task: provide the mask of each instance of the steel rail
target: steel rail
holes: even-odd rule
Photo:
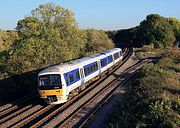
[[[92,85],[87,88],[87,89],[83,91],[78,95],[76,96],[72,99],[56,110],[47,116],[37,122],[30,126],[33,128],[41,126],[42,124],[46,122],[59,113],[64,110],[68,107],[70,106],[76,101],[83,96],[88,92],[92,90],[95,86],[103,81],[104,81],[105,78],[107,78],[107,76],[105,76],[103,77],[96,82]],[[132,50],[130,50],[126,48],[123,53],[127,59],[132,53]],[[110,74],[116,70],[123,64],[124,64],[126,60],[124,60],[121,65],[116,67]],[[130,54],[129,56],[127,55]]]
[[[10,107],[6,109],[0,113],[0,119],[4,118],[4,117],[8,116],[9,113],[15,111],[19,108],[21,108],[18,106],[22,106],[23,108],[23,104],[24,104],[30,101],[36,97],[38,95],[34,95],[32,96],[24,97],[17,100],[16,102],[19,102],[17,104]]]
[[[94,108],[96,111],[96,108],[100,108],[100,106],[106,102],[114,93],[117,88],[124,83],[134,75],[137,70],[135,71],[129,76],[126,75],[130,75],[129,74],[127,74],[127,73],[136,67],[140,65],[141,67],[141,64],[145,64],[147,62],[143,61],[145,62],[140,62],[140,64],[138,63],[132,67],[130,68],[118,78],[117,78],[114,80],[108,83],[105,87],[105,88],[102,89],[97,93],[89,100],[84,103],[74,112],[63,122],[58,125],[57,127],[70,127],[66,125],[68,125],[68,123],[72,124],[76,121],[75,120],[77,116],[79,118],[78,114],[81,115],[83,115],[80,113],[87,113],[85,112],[84,112],[89,104],[89,103],[93,103],[93,101],[94,101],[100,96],[108,90],[113,87],[113,89],[109,92],[106,95],[100,102],[101,103],[97,103],[97,104],[93,109],[89,111],[89,114],[95,113],[94,112]],[[74,127],[80,127],[82,123],[86,121],[86,119],[87,119],[92,116],[87,114],[77,125],[73,126]],[[125,79],[121,80],[122,77],[127,77],[125,76],[129,77],[128,78],[124,80]],[[90,107],[89,109],[91,109]]]
[[[50,119],[58,113],[64,110],[71,105],[80,98],[82,97],[95,87],[95,86],[103,81],[111,74],[116,70],[123,64],[124,64],[132,53],[132,50],[126,49],[125,49],[123,53],[124,56],[123,61],[120,65],[116,66],[108,75],[104,76],[100,79],[94,82],[93,83],[94,86],[90,86],[72,99],[66,103],[64,104],[60,107],[54,110],[54,111],[42,118],[37,122],[33,124],[32,125],[32,121],[39,117],[43,114],[47,112],[49,110],[56,106],[57,105],[50,105],[44,108],[36,113],[35,113],[21,121],[16,123],[16,124],[11,127],[15,128],[25,126],[37,127],[42,125],[42,124]]]
[[[41,125],[49,120],[56,115],[64,110],[68,107],[70,106],[76,101],[80,98],[84,96],[87,92],[91,91],[95,86],[103,81],[111,74],[126,62],[129,57],[130,57],[132,53],[132,49],[125,49],[123,55],[124,53],[124,58],[122,63],[113,70],[112,71],[108,76],[105,76],[96,82],[88,88],[75,97],[71,100],[69,101],[61,107],[56,110],[47,116],[35,123],[36,124],[31,125],[32,128],[35,128],[41,126]]]
[[[86,116],[87,117],[84,117],[79,123],[74,126],[77,127],[82,128],[86,126],[88,123],[93,117],[97,112],[99,110],[104,106],[102,105],[105,105],[108,101],[109,103],[109,101],[112,97],[112,96],[116,94],[118,92],[116,92],[119,87],[122,86],[137,73],[140,68],[146,64],[150,62],[146,60],[140,63],[140,67],[130,74],[129,75],[126,79],[121,82],[123,83],[118,84],[120,85],[116,87],[109,93],[108,94],[108,95],[102,99],[103,100],[99,102],[101,103],[99,103],[90,111],[89,112]]]
[[[10,127],[14,128],[18,128],[21,127],[25,124],[26,124],[31,121],[31,120],[36,118],[40,115],[49,110],[53,108],[55,105],[49,105],[45,107],[39,111],[29,116],[23,120],[19,122],[12,126]]]

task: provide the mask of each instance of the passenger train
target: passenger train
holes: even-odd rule
[[[119,48],[115,48],[110,50],[90,56],[68,62],[61,64],[49,67],[41,71],[38,75],[38,86],[40,98],[41,98],[48,104],[58,104],[66,102],[75,95],[79,93],[81,91],[86,88],[87,85],[93,81],[99,78],[101,75],[110,70],[121,61],[122,61],[123,54],[122,56],[122,50]]]

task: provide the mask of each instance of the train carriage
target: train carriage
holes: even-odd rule
[[[62,64],[49,67],[43,70],[38,74],[39,92],[40,96],[43,100],[49,104],[57,104],[67,102],[68,98],[71,98],[72,96],[77,94],[82,90],[92,81],[98,78],[103,73],[107,71],[113,67],[115,65],[122,60],[122,52],[120,48],[115,48],[110,50],[87,57],[81,59],[75,60]]]

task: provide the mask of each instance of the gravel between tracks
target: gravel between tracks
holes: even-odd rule
[[[37,105],[33,107],[28,110],[13,118],[4,123],[0,126],[0,128],[5,128],[9,127],[15,123],[23,119],[24,118],[25,118],[31,114],[40,110],[43,106],[39,105]]]
[[[135,61],[134,61],[131,59],[129,59],[122,67],[117,70],[103,82],[95,88],[90,92],[84,96],[74,104],[70,106],[67,110],[64,111],[54,118],[44,126],[43,127],[45,128],[54,127],[60,123],[64,119],[74,111],[82,104],[86,101],[90,99],[93,95],[101,89],[108,83],[114,79],[119,75],[125,70],[137,62]]]
[[[121,101],[123,97],[123,96],[128,94],[128,89],[127,91],[126,86],[130,86],[132,83],[132,79],[131,81],[132,77],[127,83],[125,83],[124,87],[119,87],[116,92],[116,93],[107,104],[104,105],[93,117],[89,122],[87,125],[87,128],[105,128],[105,127],[107,128],[108,126],[107,122],[110,116],[111,116],[114,109],[118,109],[117,106]]]
[[[96,99],[90,102],[87,103],[85,107],[83,105],[82,110],[81,109],[79,113],[78,111],[78,115],[77,113],[73,118],[73,122],[68,122],[68,124],[66,124],[66,127],[70,128],[71,127],[72,127],[78,123],[87,113],[89,113],[90,110],[96,106],[96,104],[100,103],[101,100],[112,90],[117,86],[110,86],[107,90],[100,95],[99,94],[97,98],[96,96]]]
[[[8,108],[14,106],[11,104],[5,104],[7,105],[0,106],[0,112],[1,112]]]
[[[115,92],[117,92],[116,96],[115,94],[110,101],[111,102],[109,102],[105,105],[95,114],[91,120],[87,125],[87,128],[103,128],[107,127],[108,123],[107,125],[107,121],[111,115],[114,109],[118,109],[117,106],[117,102],[118,104],[121,100],[122,96],[126,93],[126,89],[122,87],[121,88],[117,88],[119,89]]]

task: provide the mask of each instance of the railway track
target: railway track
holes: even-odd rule
[[[7,119],[7,115],[9,117],[11,117],[10,115],[14,116],[12,115],[19,112],[16,111],[20,111],[20,110],[25,108],[23,107],[27,107],[28,103],[32,101],[33,99],[37,97],[37,95],[30,95],[19,99],[15,101],[11,104],[5,105],[0,107],[2,108],[0,112],[0,122],[2,122],[2,120],[5,116]]]
[[[134,65],[127,70],[121,75],[118,78],[111,82],[100,91],[102,92],[100,92],[85,103],[71,115],[63,122],[58,125],[58,127],[64,128],[77,127],[81,128],[85,127],[88,123],[93,117],[98,110],[112,98],[112,96],[116,94],[117,93],[117,89],[119,88],[131,78],[142,66],[149,62],[149,60],[145,60],[141,62]]]
[[[122,63],[113,70],[109,75],[105,76],[103,76],[100,80],[93,82],[91,86],[90,86],[85,90],[75,97],[68,102],[64,104],[60,105],[49,105],[44,107],[40,106],[35,110],[34,111],[34,112],[27,116],[22,118],[23,119],[17,120],[17,122],[11,123],[12,124],[7,126],[10,127],[15,127],[13,128],[22,127],[41,127],[48,123],[51,120],[56,117],[60,114],[60,115],[66,110],[69,108],[76,102],[83,97],[89,92],[94,89],[94,88],[108,77],[113,72],[119,68],[122,64],[126,62],[129,57],[132,53],[132,50],[127,49],[125,50],[124,51],[124,56],[125,56]],[[9,112],[8,112],[5,114],[7,115],[2,118],[0,118],[0,126],[5,126],[4,124],[9,121],[10,121],[21,113],[25,112],[32,108],[37,106],[38,105],[32,106],[33,105],[29,105],[12,113],[8,115]],[[58,124],[57,127],[59,124],[58,122]]]

